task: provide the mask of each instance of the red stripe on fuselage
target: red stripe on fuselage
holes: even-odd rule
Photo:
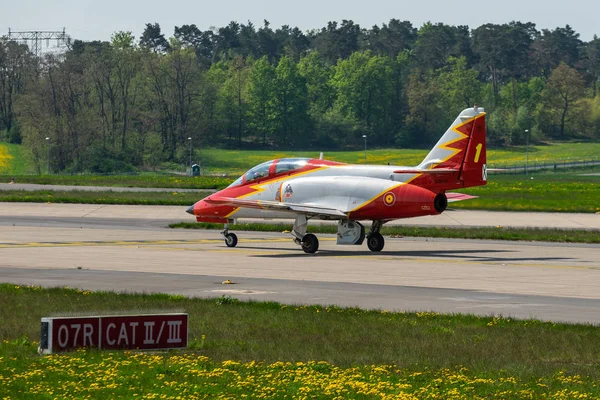
[[[349,215],[349,219],[358,220],[391,220],[418,216],[433,215],[439,214],[434,207],[434,201],[436,193],[424,188],[410,184],[406,184],[394,188],[391,190],[382,194],[372,201]],[[391,191],[395,196],[395,200],[392,205],[388,205],[385,200],[385,195]]]

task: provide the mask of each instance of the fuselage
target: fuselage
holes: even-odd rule
[[[210,204],[207,200],[225,198],[298,204],[331,208],[347,213],[346,217],[320,217],[325,219],[386,220],[416,216],[437,214],[441,211],[434,203],[438,192],[410,183],[421,177],[420,173],[396,173],[412,167],[344,164],[320,159],[278,159],[258,165],[244,174],[230,186],[196,203],[188,212],[193,213],[200,222],[225,222],[238,218],[288,219],[293,217],[293,212],[268,209],[240,207]]]

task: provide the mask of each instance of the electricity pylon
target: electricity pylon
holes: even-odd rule
[[[21,41],[26,42],[30,49],[38,58],[41,54],[43,45],[43,40],[46,40],[46,47],[50,47],[50,40],[56,40],[58,46],[60,47],[69,45],[71,40],[70,36],[65,33],[65,28],[61,31],[24,31],[18,32],[12,31],[9,27],[8,38],[10,40]]]

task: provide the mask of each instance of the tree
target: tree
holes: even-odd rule
[[[273,112],[272,117],[277,140],[279,145],[292,145],[309,142],[307,135],[310,131],[308,127],[309,120],[307,112],[308,109],[306,80],[298,73],[297,66],[289,56],[282,56],[275,70],[272,104],[273,104]]]
[[[446,112],[449,116],[458,114],[464,108],[471,107],[475,104],[480,102],[481,98],[481,85],[477,78],[478,73],[473,69],[467,69],[465,57],[449,57],[446,67],[441,70],[438,78],[442,96],[444,100]]]
[[[558,121],[559,126],[558,137],[565,138],[565,128],[570,121],[572,116],[576,115],[576,102],[584,95],[584,81],[580,74],[575,70],[564,63],[562,63],[552,72],[542,96],[542,101],[552,122]]]
[[[354,24],[353,20],[343,20],[339,28],[337,22],[333,21],[328,22],[326,27],[317,32],[311,32],[311,39],[314,49],[318,51],[328,63],[329,65],[333,65],[340,59],[347,59],[353,53],[359,49],[360,38],[362,33],[359,25]]]
[[[418,36],[414,50],[414,55],[419,68],[423,71],[430,69],[438,69],[443,67],[449,56],[464,56],[467,60],[467,64],[471,66],[472,58],[472,53],[470,45],[469,29],[465,26],[451,26],[440,23],[434,24],[427,22],[418,30]]]
[[[401,132],[397,139],[400,144],[404,146],[425,145],[431,145],[434,140],[442,132],[448,121],[439,117],[444,114],[444,110],[439,107],[440,91],[435,78],[432,72],[421,74],[416,71],[410,75],[407,90],[408,113],[406,117],[406,127]]]
[[[145,66],[149,76],[149,80],[151,97],[149,107],[155,109],[159,115],[161,138],[166,154],[170,160],[176,159],[178,147],[185,146],[188,137],[193,136],[196,130],[198,121],[197,104],[202,77],[193,49],[184,47],[177,39],[172,39],[169,45],[169,51],[165,56],[151,53],[145,53]]]
[[[5,129],[12,142],[20,143],[20,136],[16,129],[15,102],[20,94],[24,93],[25,89],[26,81],[34,77],[35,65],[35,61],[32,53],[30,53],[26,45],[19,44],[14,41],[10,41],[4,38],[0,38],[0,133]]]
[[[226,27],[219,28],[214,38],[214,60],[228,60],[240,54],[241,45],[239,36],[240,32],[240,24],[232,20]]]
[[[127,141],[127,134],[130,128],[130,108],[135,106],[136,96],[135,92],[137,88],[133,86],[134,78],[141,64],[139,54],[135,49],[134,38],[131,32],[117,32],[112,37],[112,41],[111,46],[114,48],[115,70],[116,79],[119,92],[120,104],[121,126],[121,150],[125,150]]]
[[[592,87],[592,97],[596,97],[597,91],[598,82],[600,79],[600,39],[595,34],[593,40],[586,44],[583,53],[584,55],[582,60],[586,76],[586,80],[591,83]]]
[[[106,42],[104,43],[92,44],[84,43],[80,53],[85,66],[86,78],[94,87],[94,94],[97,101],[97,111],[102,123],[102,129],[99,131],[102,147],[106,148],[110,146],[114,151],[117,146],[117,142],[119,118],[118,93],[115,70],[115,48]]]
[[[183,25],[180,27],[175,26],[174,37],[180,41],[184,47],[192,47],[196,54],[199,64],[206,68],[209,68],[213,58],[213,33],[209,30],[204,32],[198,29],[196,25],[192,24],[193,25]]]
[[[254,63],[250,77],[248,97],[249,109],[248,113],[249,119],[249,125],[252,130],[257,136],[262,137],[262,142],[263,146],[267,145],[267,139],[273,134],[274,130],[272,118],[272,108],[273,110],[272,100],[275,88],[275,69],[270,63],[266,55]]]
[[[533,42],[534,56],[540,69],[547,78],[552,72],[561,62],[571,67],[576,67],[579,59],[579,54],[582,43],[577,33],[568,25],[563,28],[559,27],[553,30],[544,29],[539,37]]]
[[[338,93],[336,104],[345,115],[353,120],[362,122],[375,135],[374,142],[383,145],[393,142],[392,111],[391,107],[394,94],[392,60],[385,56],[374,56],[370,51],[353,53],[348,60],[341,60],[336,67],[333,81]]]
[[[248,85],[251,68],[251,64],[250,60],[245,60],[240,55],[226,65],[226,79],[220,91],[220,110],[225,121],[225,127],[230,141],[234,135],[237,139],[238,147],[242,147],[242,138],[246,130],[248,106]]]
[[[514,87],[520,77],[533,70],[531,56],[531,49],[533,41],[539,34],[535,28],[535,24],[527,23],[513,22],[501,25],[491,24],[484,24],[473,31],[473,48],[479,59],[478,67],[481,72],[486,71],[493,86],[495,101],[498,94],[500,85],[505,82],[505,78],[510,77]],[[517,105],[516,92],[513,87],[513,112],[516,113]]]
[[[316,50],[301,58],[298,64],[298,73],[306,80],[309,111],[313,118],[317,118],[322,115],[333,106],[335,98],[335,89],[332,85],[331,79],[332,77],[332,68],[326,65],[324,60]]]
[[[147,48],[157,53],[165,53],[169,48],[169,42],[165,38],[164,34],[161,33],[161,29],[158,23],[150,24],[152,23],[147,23],[143,33],[140,39],[140,46]]]
[[[290,29],[287,25],[276,31],[276,37],[280,37],[282,39],[283,53],[291,58],[297,63],[303,55],[309,50],[309,41],[305,34],[301,30],[296,27]]]
[[[383,24],[381,28],[376,25],[370,30],[366,31],[364,40],[366,48],[372,50],[374,54],[381,55],[386,55],[391,58],[394,58],[406,50],[412,49],[415,44],[417,37],[417,29],[413,27],[411,21],[400,21],[396,19],[391,19],[388,24]]]

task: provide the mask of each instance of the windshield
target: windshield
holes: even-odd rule
[[[268,176],[270,168],[274,160],[271,160],[258,165],[251,169],[245,174],[246,182],[253,181]]]
[[[307,164],[308,160],[307,158],[285,158],[278,160],[276,165],[276,169],[275,173],[278,174],[294,170],[299,169],[303,167]]]
[[[280,174],[299,169],[305,166],[308,162],[309,158],[284,158],[275,161],[271,160],[258,165],[249,170],[230,185],[227,187],[233,187],[262,178],[269,176],[269,173],[274,162],[276,162],[274,174]]]
[[[258,165],[249,170],[230,185],[227,187],[232,187],[240,185],[245,182],[249,182],[268,176],[270,168],[274,161],[270,159],[270,161],[265,162]]]

